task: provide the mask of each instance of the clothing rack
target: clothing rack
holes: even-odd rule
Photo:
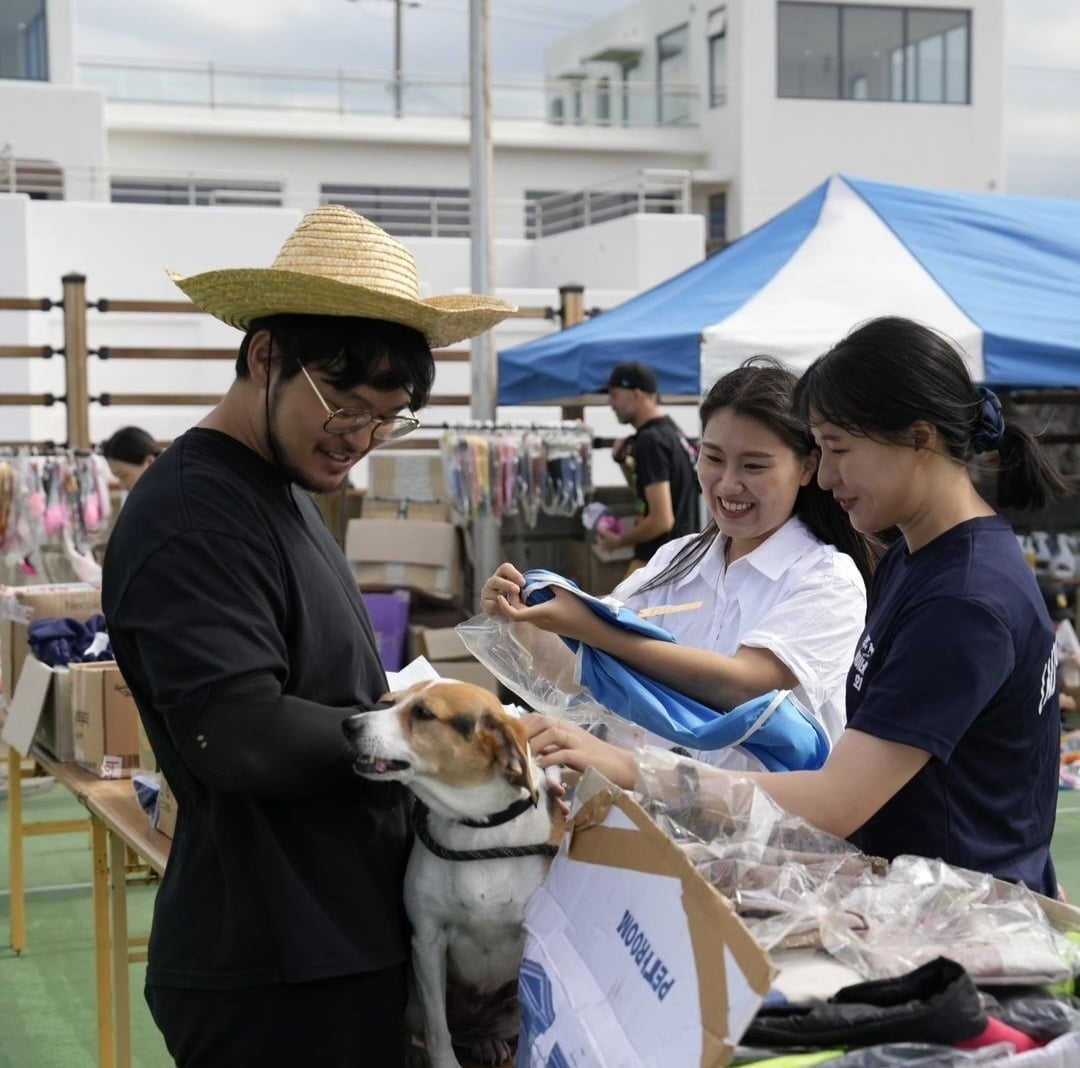
[[[483,422],[447,424],[440,441],[445,481],[456,515],[467,522],[480,516],[522,516],[528,527],[535,528],[540,514],[573,516],[582,508],[591,490],[591,433],[580,420],[549,423],[506,423]]]
[[[6,585],[26,585],[45,581],[60,582],[82,577],[87,563],[92,563],[92,546],[107,528],[110,516],[109,471],[104,459],[96,450],[25,447],[0,449],[0,553]]]

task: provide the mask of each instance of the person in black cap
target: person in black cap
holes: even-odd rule
[[[1046,606],[1055,631],[1055,645],[1058,656],[1058,687],[1062,714],[1076,711],[1077,705],[1074,693],[1080,686],[1080,641],[1072,624],[1074,609],[1064,588],[1059,585],[1041,587]]]
[[[632,361],[616,364],[602,390],[609,394],[609,404],[620,423],[632,425],[637,433],[616,443],[612,452],[637,496],[638,521],[634,526],[617,533],[609,531],[597,534],[601,545],[608,550],[632,545],[634,552],[628,574],[645,564],[664,542],[697,532],[700,527],[698,484],[695,471],[696,450],[660,406],[656,376],[646,364]]]

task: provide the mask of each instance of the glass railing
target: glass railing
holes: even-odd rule
[[[87,59],[79,62],[80,84],[101,89],[111,102],[197,107],[319,111],[343,114],[459,118],[468,117],[469,85],[467,79],[405,78],[399,85],[386,77],[345,72],[317,72],[249,69],[231,66]],[[701,93],[693,86],[573,78],[542,82],[495,82],[492,87],[492,118],[498,120],[532,120],[552,124],[623,127],[698,126]]]

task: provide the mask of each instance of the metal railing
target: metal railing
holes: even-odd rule
[[[340,203],[355,210],[397,237],[466,238],[471,236],[471,201],[467,191],[441,193],[375,190],[366,187],[324,183],[317,198],[291,193],[290,176],[286,172],[201,170],[185,172],[168,169],[69,167],[19,159],[11,143],[0,148],[0,190],[59,199],[72,195],[118,203],[181,206],[230,206],[285,207],[306,211],[323,204]],[[624,174],[578,190],[539,192],[522,199],[500,198],[493,203],[494,231],[499,237],[532,239],[570,231],[630,214],[685,214],[691,212],[691,176],[688,170],[650,168]]]
[[[211,108],[298,110],[344,114],[463,119],[469,115],[469,82],[467,78],[409,76],[399,84],[385,76],[341,70],[321,71],[247,68],[242,66],[150,60],[138,61],[89,57],[78,61],[79,83],[103,90],[108,100],[116,102]],[[699,126],[700,88],[690,85],[575,77],[545,81],[496,81],[492,87],[492,117],[497,120],[530,120],[562,125],[684,127]]]

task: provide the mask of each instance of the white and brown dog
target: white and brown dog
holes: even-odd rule
[[[423,682],[392,696],[392,706],[350,716],[344,727],[356,753],[355,770],[366,778],[402,781],[416,796],[413,821],[416,835],[405,878],[404,899],[412,927],[413,968],[422,1011],[427,1052],[433,1068],[459,1068],[455,1044],[481,1063],[500,1064],[510,1058],[519,1027],[517,984],[524,942],[523,918],[526,901],[545,877],[563,819],[553,785],[531,758],[523,723],[505,710],[493,694],[470,683],[440,680]]]

